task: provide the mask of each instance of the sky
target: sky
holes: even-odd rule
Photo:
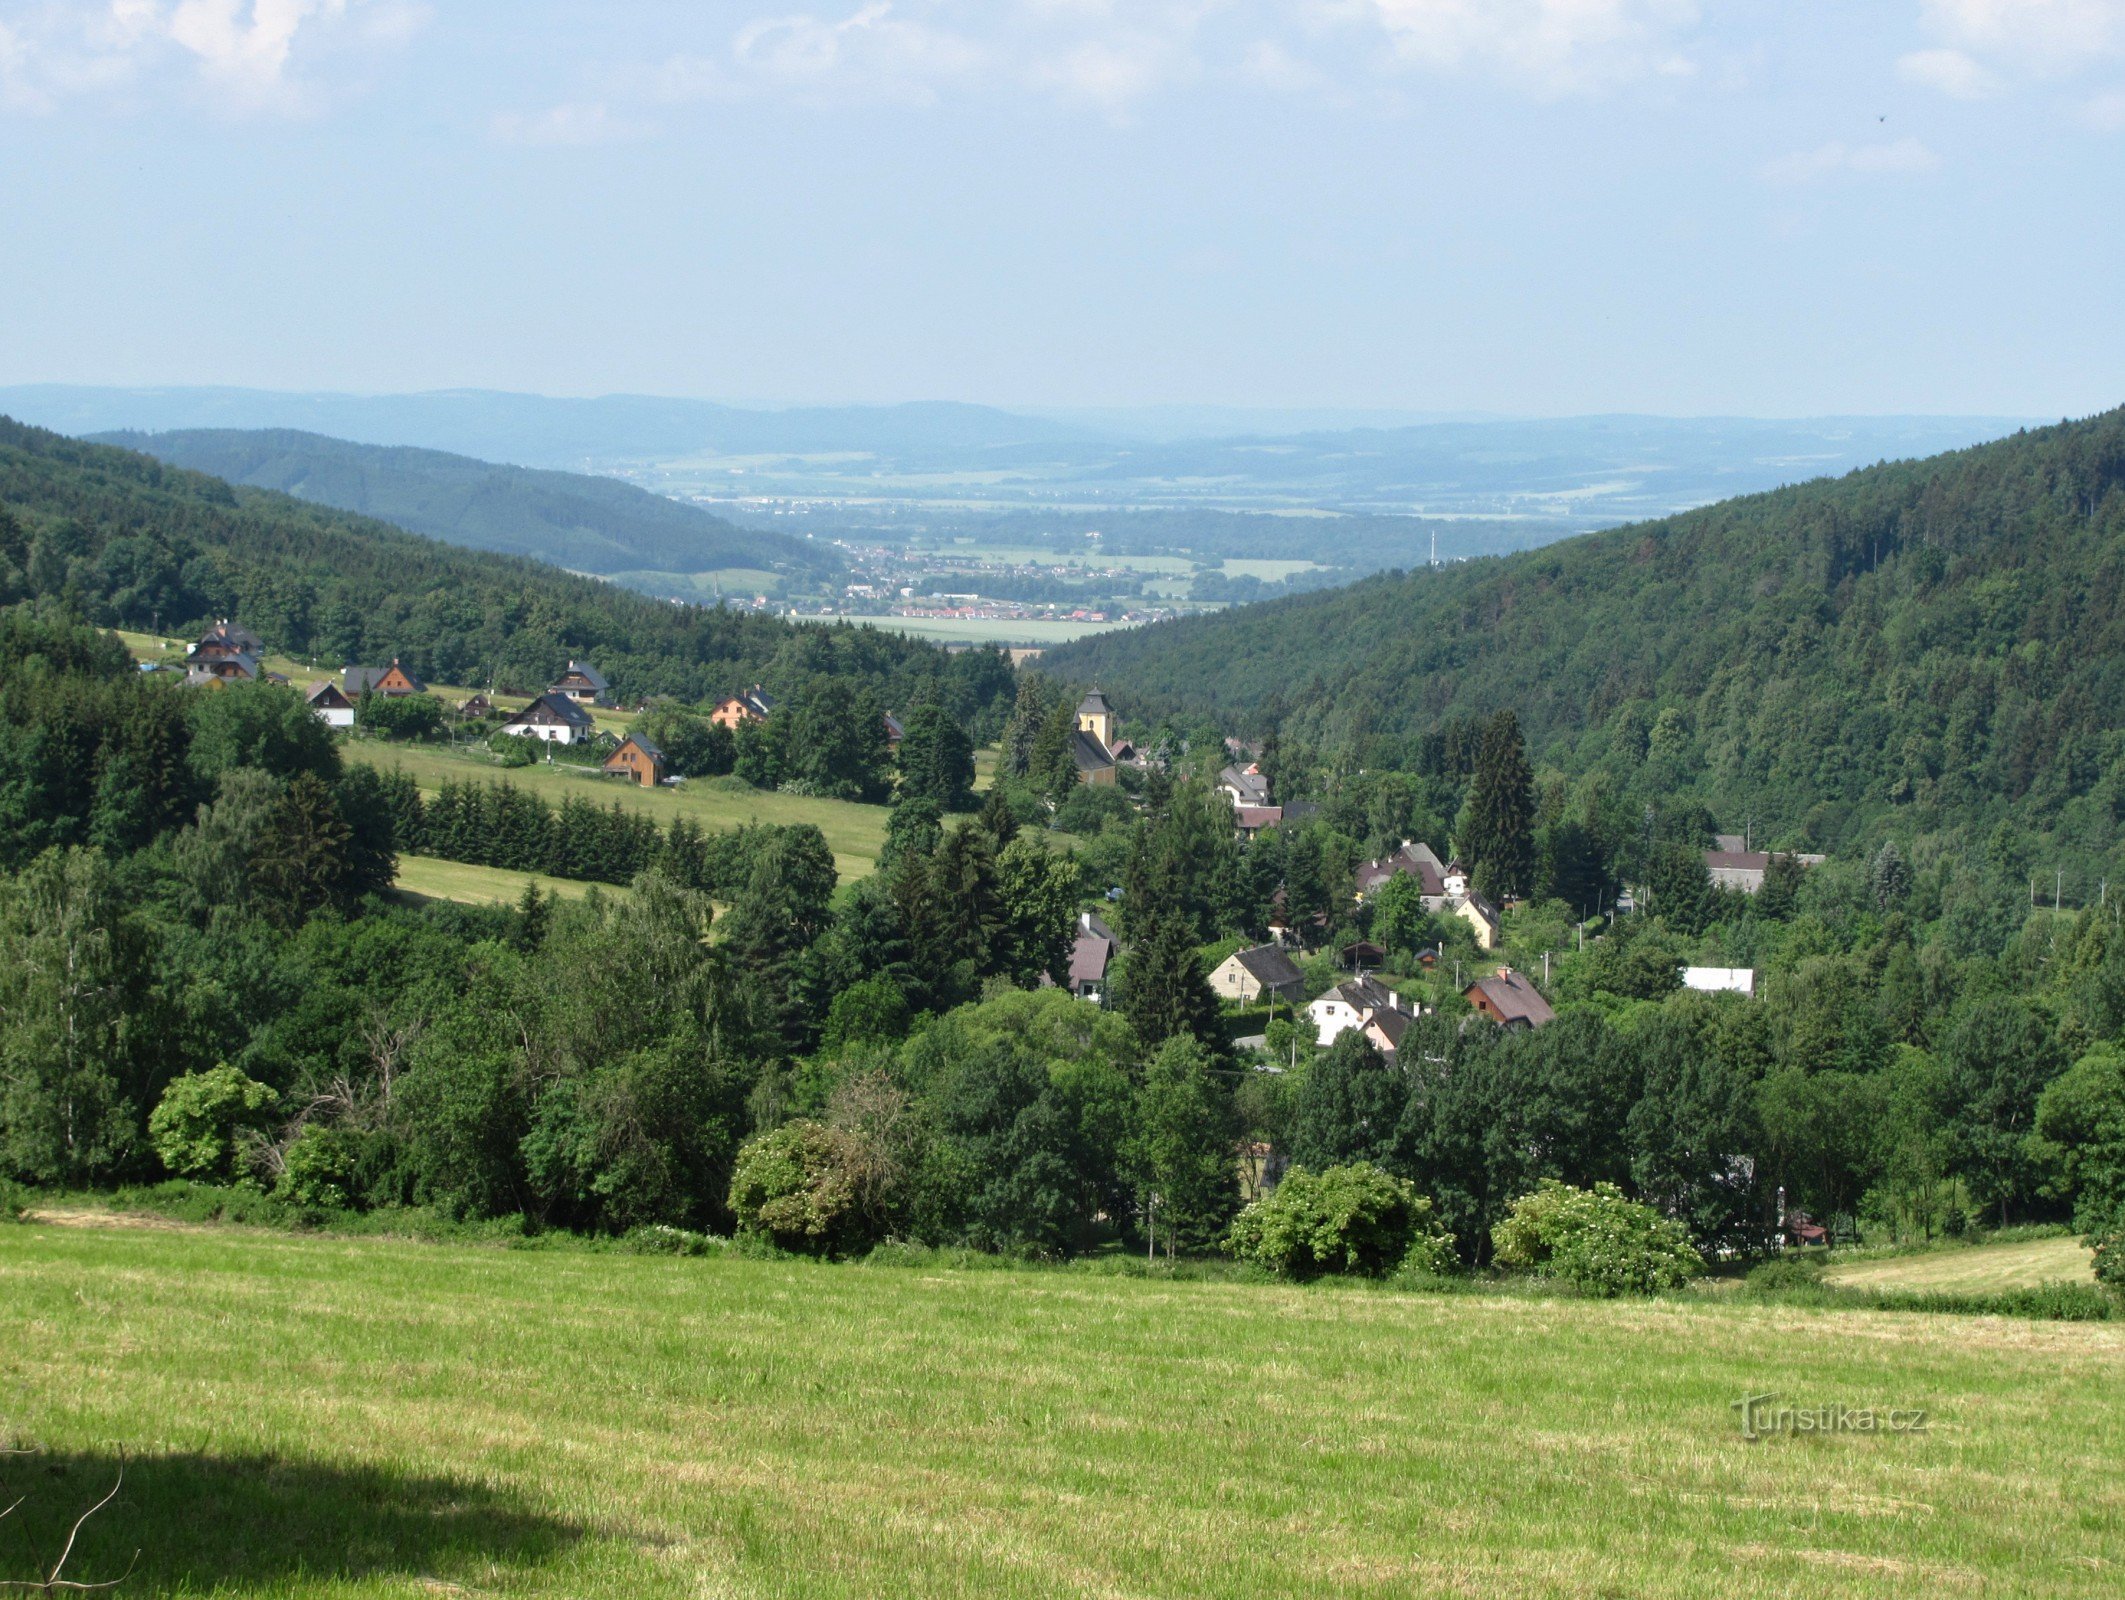
[[[2125,0],[623,0],[0,0],[0,383],[203,384],[372,392],[475,386],[556,394],[651,393],[773,403],[950,399],[1033,406],[1205,404],[1559,415],[1609,411],[1777,416],[1894,412],[2075,416],[2125,400]]]

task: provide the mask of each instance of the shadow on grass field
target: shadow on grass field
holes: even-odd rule
[[[117,1485],[110,1503],[85,1523],[61,1576],[90,1585],[125,1577],[115,1592],[124,1595],[190,1595],[319,1587],[368,1580],[435,1589],[486,1582],[499,1569],[521,1571],[543,1567],[581,1536],[577,1528],[531,1509],[520,1494],[464,1480],[359,1464],[328,1463],[272,1454],[207,1454],[149,1446],[139,1454],[105,1450],[0,1455],[0,1506],[21,1502],[0,1524],[0,1580],[19,1584],[48,1578],[76,1519]]]

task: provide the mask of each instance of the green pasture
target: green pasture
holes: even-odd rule
[[[514,906],[520,899],[527,884],[537,883],[541,890],[572,899],[585,895],[592,886],[584,882],[408,854],[399,855],[396,885],[400,890],[427,898],[475,904],[500,903]],[[603,892],[625,894],[627,890],[602,884]]]
[[[732,828],[751,821],[785,826],[806,823],[819,826],[835,856],[837,869],[844,880],[866,876],[873,870],[884,839],[886,807],[766,792],[708,778],[649,790],[586,768],[555,762],[504,770],[482,752],[356,740],[345,745],[346,758],[384,768],[402,767],[425,792],[433,792],[445,782],[502,779],[556,803],[571,795],[604,804],[615,801],[648,814],[662,826],[681,814],[708,828]]]
[[[2056,1282],[2088,1283],[2092,1269],[2092,1251],[2076,1238],[2066,1236],[1935,1250],[1829,1266],[1823,1281],[1842,1288],[1980,1293],[2034,1288]]]
[[[815,1264],[141,1226],[0,1226],[0,1446],[0,1507],[0,1579],[42,1578],[73,1519],[124,1474],[124,1489],[83,1531],[65,1576],[100,1582],[134,1567],[120,1596],[546,1596],[563,1597],[1511,1595],[1532,1597],[2113,1596],[2125,1557],[2125,1326],[1747,1306],[1704,1298],[1638,1304],[1149,1279],[1092,1273]],[[1733,1401],[1768,1392],[1795,1406],[1924,1408],[1924,1431],[1742,1437]]]

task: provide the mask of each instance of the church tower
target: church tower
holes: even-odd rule
[[[1116,741],[1116,720],[1114,712],[1096,685],[1077,708],[1076,721],[1078,730],[1089,734],[1105,749],[1111,749]]]

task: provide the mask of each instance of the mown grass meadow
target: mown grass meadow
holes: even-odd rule
[[[127,1457],[127,1489],[85,1534],[69,1577],[109,1578],[144,1551],[122,1594],[675,1596],[1496,1594],[1562,1596],[2113,1595],[2125,1554],[2125,1326],[1749,1306],[1716,1296],[1638,1303],[1149,1279],[1086,1270],[1026,1271],[637,1256],[573,1247],[531,1250],[214,1228],[0,1227],[0,1432],[35,1454],[0,1458],[6,1490],[32,1499],[0,1525],[0,1577],[23,1577]],[[1742,1438],[1733,1401],[1769,1391],[1797,1405],[1925,1407],[1925,1432]]]

